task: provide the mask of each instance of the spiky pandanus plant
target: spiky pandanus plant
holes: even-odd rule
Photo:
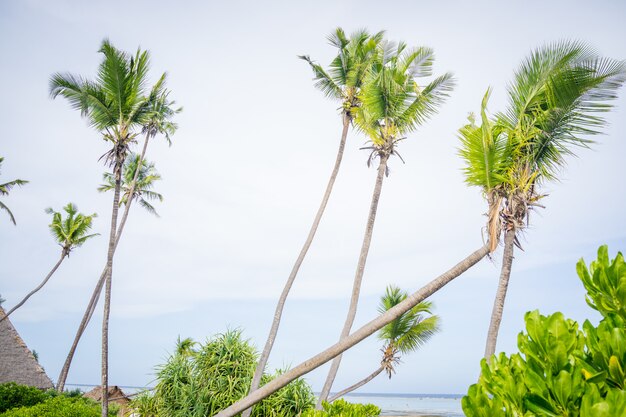
[[[371,66],[360,94],[362,105],[356,109],[355,121],[358,128],[366,134],[371,143],[368,165],[378,158],[379,164],[366,227],[353,284],[349,310],[340,337],[340,341],[349,335],[356,313],[360,292],[361,283],[370,246],[376,214],[384,177],[389,174],[387,162],[391,156],[398,155],[397,148],[398,142],[404,139],[406,134],[414,131],[436,112],[454,85],[452,74],[447,73],[436,78],[424,87],[419,86],[415,78],[431,76],[434,57],[432,49],[424,47],[409,49],[405,43],[382,42],[379,48],[376,62]],[[341,354],[334,359],[315,408],[320,409],[328,397],[341,361]]]
[[[72,203],[68,203],[63,209],[67,215],[64,219],[61,212],[56,212],[51,208],[46,209],[46,213],[52,214],[52,221],[49,227],[50,231],[58,245],[61,247],[61,254],[60,258],[43,280],[36,288],[31,291],[19,302],[11,309],[6,314],[0,321],[4,320],[24,304],[29,298],[42,289],[59,267],[64,260],[69,256],[72,250],[83,245],[89,239],[99,234],[87,234],[91,231],[93,220],[98,214],[86,215],[79,213],[77,207]]]
[[[29,182],[24,180],[18,179],[1,184],[0,185],[0,196],[7,196],[13,187],[20,186],[24,185]],[[0,201],[0,210],[6,211],[12,223],[16,226],[16,222],[13,214],[9,208],[5,204]],[[0,169],[5,158],[1,157],[0,156]]]
[[[489,119],[486,113],[489,90],[483,98],[480,127],[473,122],[460,130],[462,145],[460,153],[466,164],[465,172],[467,184],[481,187],[489,205],[488,226],[491,251],[495,250],[499,238],[504,232],[504,249],[501,272],[485,349],[485,357],[488,361],[494,353],[513,260],[514,246],[520,247],[519,235],[527,226],[531,210],[540,206],[539,202],[545,196],[540,189],[545,182],[557,180],[568,156],[573,155],[576,148],[586,148],[593,143],[590,136],[600,133],[606,122],[602,114],[613,108],[609,102],[617,97],[617,91],[626,79],[626,66],[621,62],[599,56],[592,48],[582,42],[564,41],[536,49],[522,63],[508,89],[509,102],[507,110]]]
[[[364,379],[330,397],[328,402],[332,402],[341,397],[361,387],[375,378],[384,371],[390,379],[395,372],[396,366],[400,363],[401,357],[418,349],[440,330],[440,323],[439,316],[432,314],[432,302],[421,302],[379,330],[377,337],[385,342],[381,350],[383,354],[379,367]],[[388,286],[380,301],[378,312],[383,314],[399,304],[408,297],[407,293],[394,286]],[[425,314],[430,315],[425,318]]]
[[[372,62],[376,55],[376,49],[383,36],[382,32],[372,35],[364,30],[357,31],[348,37],[341,28],[337,28],[328,38],[329,43],[337,49],[337,55],[332,61],[327,71],[308,56],[298,56],[309,63],[314,74],[315,86],[319,89],[328,97],[341,103],[341,115],[343,127],[339,146],[334,166],[321,202],[308,235],[279,297],[268,336],[257,366],[250,388],[251,393],[259,387],[279,328],[285,303],[294,281],[314,238],[331,194],[342,160],[349,127],[353,123],[355,109],[361,105],[359,95],[366,75]],[[249,417],[252,410],[244,410],[242,417]]]
[[[91,126],[100,132],[103,139],[111,144],[111,148],[103,157],[111,168],[115,183],[107,259],[105,267],[78,331],[77,339],[79,339],[95,307],[93,300],[98,298],[103,284],[105,288],[104,312],[102,327],[102,385],[103,399],[102,416],[106,417],[108,410],[108,336],[113,258],[121,232],[118,228],[118,214],[122,180],[123,165],[130,148],[139,136],[156,116],[159,101],[169,108],[165,87],[165,73],[151,89],[147,88],[149,63],[149,52],[138,49],[134,55],[118,50],[105,38],[99,51],[104,55],[94,82],[71,74],[54,74],[50,81],[50,94],[54,98],[60,95],[66,98],[74,108],[80,110],[82,116],[87,118]],[[60,379],[66,379],[68,369],[64,366]],[[75,346],[73,346],[66,362],[70,362]],[[148,132],[142,155],[147,146]]]

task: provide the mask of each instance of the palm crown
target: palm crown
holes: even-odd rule
[[[435,113],[454,85],[453,77],[449,72],[436,78],[424,87],[418,85],[415,78],[431,76],[434,57],[433,50],[425,47],[410,49],[403,43],[397,44],[385,41],[378,46],[376,59],[366,77],[359,96],[362,104],[356,111],[355,121],[358,128],[365,133],[372,142],[373,156],[397,154],[394,147],[397,141],[404,139],[404,135],[413,131]]]
[[[360,106],[359,94],[366,75],[377,53],[377,47],[383,38],[384,32],[379,32],[371,36],[366,30],[361,30],[354,33],[348,38],[342,28],[338,28],[328,38],[329,43],[338,49],[338,54],[332,61],[327,72],[321,65],[312,61],[309,56],[298,56],[308,62],[314,73],[315,86],[321,90],[326,96],[341,101],[343,113],[352,121],[354,110]]]
[[[394,365],[399,362],[399,353],[406,354],[415,351],[430,339],[436,333],[440,330],[439,324],[440,320],[437,315],[423,316],[430,313],[433,306],[431,302],[421,302],[393,321],[381,328],[378,334],[378,338],[386,342],[382,350],[383,354],[382,364],[390,378],[394,370]],[[381,315],[407,298],[408,294],[393,286],[388,286],[385,293],[381,298],[378,310]]]
[[[68,256],[74,248],[82,246],[84,242],[99,234],[88,234],[92,227],[93,218],[97,217],[96,213],[89,215],[78,213],[77,208],[73,203],[68,203],[63,209],[67,215],[64,219],[61,212],[56,212],[51,208],[46,209],[46,212],[53,215],[51,224],[49,226],[50,231],[57,242],[63,249],[64,254]]]
[[[601,115],[613,107],[607,102],[616,98],[616,92],[626,79],[626,66],[621,62],[599,56],[588,46],[583,43],[566,41],[545,46],[536,50],[522,63],[508,89],[509,103],[507,110],[490,119],[485,112],[490,91],[485,94],[481,108],[481,126],[476,125],[472,117],[469,124],[460,129],[461,146],[460,153],[466,164],[465,171],[467,184],[482,187],[490,205],[489,231],[493,250],[498,239],[499,229],[495,225],[501,216],[506,229],[523,227],[529,211],[541,197],[536,188],[544,181],[554,180],[565,163],[565,157],[574,154],[574,147],[587,147],[591,142],[589,136],[598,134],[607,121]]]
[[[163,75],[150,91],[146,86],[149,63],[149,52],[138,50],[134,56],[115,48],[108,40],[104,40],[99,51],[104,57],[98,69],[96,79],[92,81],[67,73],[57,73],[52,76],[50,82],[50,93],[53,99],[60,95],[66,98],[73,107],[81,111],[81,115],[89,120],[90,125],[102,132],[104,139],[113,143],[114,147],[106,156],[109,161],[124,161],[129,145],[144,126],[149,125],[155,116],[155,111],[165,106],[170,111],[165,84],[166,74]]]
[[[154,164],[142,159],[141,167],[138,172],[132,198],[138,201],[139,204],[152,214],[158,216],[156,210],[147,200],[163,201],[163,196],[160,194],[151,190],[155,182],[161,180],[161,176],[156,170]],[[131,184],[134,180],[139,162],[140,155],[132,153],[125,160],[122,178],[120,205],[127,204],[130,198]],[[115,189],[115,178],[113,174],[107,172],[103,176],[105,183],[98,188],[98,191],[103,192]]]
[[[28,181],[17,179],[16,180],[10,181],[6,183],[0,184],[0,195],[7,196],[13,187],[17,186],[21,186],[29,182]],[[16,223],[15,219],[12,213],[8,207],[0,201],[0,209],[7,212],[14,226]],[[0,169],[4,158],[0,157]]]

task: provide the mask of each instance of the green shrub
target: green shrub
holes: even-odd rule
[[[323,410],[307,409],[302,415],[302,417],[375,417],[380,415],[381,409],[373,404],[357,404],[348,402],[343,399],[339,399],[331,403],[323,402]]]
[[[0,413],[13,408],[17,408],[25,406],[32,406],[45,401],[48,397],[44,391],[33,387],[17,384],[13,382],[7,382],[9,383],[0,384]]]
[[[188,339],[179,342],[175,353],[170,356],[165,364],[157,367],[157,384],[153,395],[146,393],[133,401],[131,406],[136,413],[143,417],[161,416],[176,417],[191,417],[213,415],[242,398],[247,394],[257,363],[257,351],[242,336],[241,331],[235,330],[217,335],[198,347]],[[314,397],[310,387],[303,379],[298,379],[264,400],[255,407],[252,417],[287,417],[296,416],[313,406]],[[263,375],[262,384],[267,383],[280,373],[271,376]]]
[[[560,312],[545,317],[536,310],[525,315],[526,331],[518,336],[519,354],[492,356],[490,365],[483,359],[481,363],[481,375],[477,384],[471,386],[462,401],[462,407],[467,417],[541,416],[593,417],[626,417],[626,266],[621,252],[613,261],[609,261],[607,247],[603,246],[598,251],[598,260],[592,263],[588,270],[582,259],[577,266],[577,272],[587,291],[587,303],[602,314],[603,318],[597,327],[586,320],[581,329],[577,322],[565,318]]]
[[[71,398],[64,396],[58,396],[33,406],[12,409],[1,415],[1,417],[100,417],[101,411],[99,404],[91,400],[80,398]]]

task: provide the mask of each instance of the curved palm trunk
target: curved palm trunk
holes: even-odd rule
[[[62,249],[61,257],[41,283],[33,290],[26,295],[19,303],[6,313],[6,314],[0,321],[0,322],[4,320],[10,316],[14,311],[20,307],[33,295],[37,292],[44,286],[59,267],[67,255],[68,253],[66,249]]]
[[[106,268],[104,309],[102,327],[102,350],[101,354],[102,362],[101,375],[102,397],[102,417],[108,417],[108,330],[110,310],[113,257],[115,251],[115,247],[117,227],[117,221],[119,206],[121,183],[122,166],[123,160],[117,159],[115,170],[115,185],[113,205],[112,211],[111,226]]]
[[[349,335],[357,310],[362,279],[370,246],[377,209],[387,165],[389,155],[385,154],[381,156],[374,190],[370,207],[369,214],[354,281],[349,309],[340,337],[340,342]],[[327,399],[341,362],[341,355],[338,355],[333,361],[317,403],[316,408],[321,410],[323,401]]]
[[[494,302],[489,330],[488,333],[485,351],[485,358],[489,364],[491,357],[495,352],[498,334],[502,317],[504,304],[510,276],[511,272],[511,268],[514,256],[515,229],[511,229],[506,232],[504,240],[504,248],[503,259],[500,278],[496,295]]]
[[[286,282],[277,304],[273,320],[267,340],[255,371],[249,392],[253,392],[258,388],[277,334],[286,300],[302,263],[311,245],[326,207],[336,179],[341,163],[350,122],[349,116],[344,114],[343,119],[343,128],[339,147],[334,167],[327,185],[323,198],[305,242]],[[246,410],[242,413],[242,417],[249,417],[252,411],[252,408]]]
[[[75,336],[74,340],[67,356],[57,382],[57,392],[63,392],[65,384],[73,358],[79,342],[94,312],[104,285],[105,280],[108,273],[108,266],[105,266],[93,292]],[[126,205],[119,225],[117,229],[114,251],[117,249],[129,212],[133,199],[129,199]],[[144,159],[150,135],[146,135],[142,151],[139,162],[140,167]],[[137,170],[130,187],[131,196],[136,186],[139,170]]]
[[[366,324],[345,338],[318,354],[310,358],[264,385],[254,392],[216,414],[215,417],[231,417],[250,407],[288,384],[295,379],[302,376],[326,363],[374,333],[403,314],[459,276],[477,263],[489,253],[489,242],[475,251],[452,268],[427,284],[395,306]]]
[[[331,403],[337,399],[357,389],[366,384],[379,375],[385,368],[381,365],[378,369],[368,376],[362,380],[351,386],[337,393],[329,398],[328,403]]]

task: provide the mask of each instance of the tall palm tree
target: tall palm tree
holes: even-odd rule
[[[461,129],[462,145],[461,153],[466,163],[466,178],[468,183],[482,188],[490,206],[488,220],[493,250],[500,234],[504,232],[504,248],[500,278],[494,304],[484,357],[489,360],[494,353],[513,261],[514,247],[520,246],[518,237],[528,224],[530,211],[539,206],[539,202],[544,196],[540,188],[545,182],[557,179],[566,161],[566,156],[573,155],[576,147],[588,147],[593,143],[588,137],[600,133],[606,122],[601,113],[609,111],[612,107],[609,101],[616,98],[617,91],[626,80],[626,67],[624,63],[600,56],[583,42],[563,41],[536,49],[521,65],[508,89],[509,103],[506,112],[497,114],[494,120],[488,120],[485,110],[489,92],[484,97],[481,113],[482,124],[478,127],[473,123]]]
[[[218,413],[213,417],[232,417],[282,388],[294,380],[323,365],[365,339],[427,298],[461,275],[489,254],[489,241],[448,270],[419,289],[397,305],[364,325],[345,338],[287,371],[235,403]]]
[[[146,86],[148,81],[147,76],[149,65],[149,52],[138,49],[135,55],[131,55],[117,49],[105,38],[99,51],[104,55],[94,82],[74,75],[57,73],[52,76],[50,83],[50,93],[53,99],[60,95],[66,98],[73,107],[81,111],[81,115],[89,120],[90,125],[100,132],[104,140],[111,144],[111,149],[103,156],[111,168],[115,183],[105,278],[105,290],[104,311],[102,327],[102,416],[106,417],[108,412],[108,336],[113,258],[115,251],[119,204],[122,180],[123,164],[130,147],[140,133],[143,126],[149,122],[153,105],[150,93]]]
[[[419,303],[383,327],[378,333],[378,339],[385,341],[381,351],[383,355],[380,365],[375,371],[362,380],[330,397],[328,402],[332,402],[364,385],[385,371],[390,379],[395,370],[395,366],[400,362],[400,355],[410,353],[418,349],[440,330],[440,321],[438,315],[431,315],[432,303],[424,301]],[[401,291],[398,287],[388,286],[385,293],[381,298],[378,310],[379,314],[383,314],[402,302],[408,297],[408,293]],[[424,314],[429,314],[429,317],[424,317]]]
[[[356,314],[362,279],[372,236],[375,219],[384,176],[388,173],[387,163],[390,156],[397,155],[397,144],[407,133],[412,132],[434,114],[453,87],[453,76],[448,73],[438,77],[424,87],[420,87],[415,79],[431,75],[434,56],[432,49],[423,47],[409,50],[404,43],[383,42],[378,49],[377,59],[368,72],[363,86],[359,95],[362,105],[356,109],[355,123],[366,134],[372,143],[368,164],[377,158],[379,159],[378,171],[362,245],[354,280],[349,310],[341,333],[340,341],[349,335]],[[327,399],[341,361],[341,354],[334,359],[318,401],[317,408],[321,409],[322,402]]]
[[[156,170],[154,164],[145,160],[142,161],[141,169],[137,170],[139,163],[140,155],[131,152],[124,163],[122,189],[122,195],[120,199],[120,205],[126,205],[130,199],[136,200],[139,204],[150,213],[158,217],[158,214],[153,205],[147,201],[152,200],[163,201],[163,196],[160,194],[151,190],[155,182],[161,180],[161,176]],[[115,179],[111,173],[106,173],[102,176],[105,182],[97,190],[103,192],[114,190],[115,184]],[[130,195],[132,183],[135,182],[132,198]]]
[[[165,72],[153,87],[148,98],[146,117],[141,130],[144,136],[144,142],[139,160],[143,161],[150,139],[161,133],[171,146],[171,136],[177,131],[177,124],[172,121],[173,116],[181,112],[183,108],[174,108],[176,103],[168,99],[170,92],[165,88],[166,80]],[[77,330],[76,334],[65,361],[57,382],[57,391],[63,392],[65,384],[73,358],[79,342],[90,321],[97,304],[109,270],[106,264],[93,292]],[[133,200],[131,199],[125,206],[122,217],[117,228],[114,253],[122,235]],[[135,171],[135,176],[129,188],[128,194],[134,194],[134,189],[140,171]]]
[[[277,334],[286,300],[303,261],[311,245],[328,202],[341,164],[347,136],[349,128],[354,118],[354,110],[360,106],[359,94],[366,74],[371,63],[376,54],[376,49],[383,36],[382,32],[371,35],[365,30],[357,31],[348,38],[342,28],[337,28],[328,38],[330,44],[336,48],[338,53],[331,63],[328,71],[307,56],[298,56],[309,63],[314,73],[315,86],[321,90],[327,97],[341,102],[341,115],[343,127],[339,147],[334,166],[321,202],[308,235],[300,252],[294,264],[277,303],[271,327],[251,384],[250,392],[256,390],[259,386]],[[249,417],[253,409],[243,411],[242,417]]]
[[[7,196],[13,187],[17,186],[21,186],[29,182],[24,180],[17,179],[0,185],[0,196]],[[5,204],[0,201],[0,209],[7,212],[13,224],[16,225],[16,222],[12,212],[10,210]],[[0,169],[4,158],[0,157]]]
[[[67,214],[64,220],[60,212],[56,212],[51,208],[46,209],[46,212],[53,215],[49,228],[56,241],[61,247],[61,254],[60,258],[43,280],[37,287],[30,292],[18,303],[10,310],[6,314],[0,321],[5,319],[25,303],[28,299],[42,288],[56,271],[66,257],[69,257],[71,251],[76,248],[81,246],[89,239],[100,234],[88,234],[92,227],[93,218],[97,217],[96,213],[89,215],[78,213],[77,208],[74,204],[68,203],[63,209]]]

